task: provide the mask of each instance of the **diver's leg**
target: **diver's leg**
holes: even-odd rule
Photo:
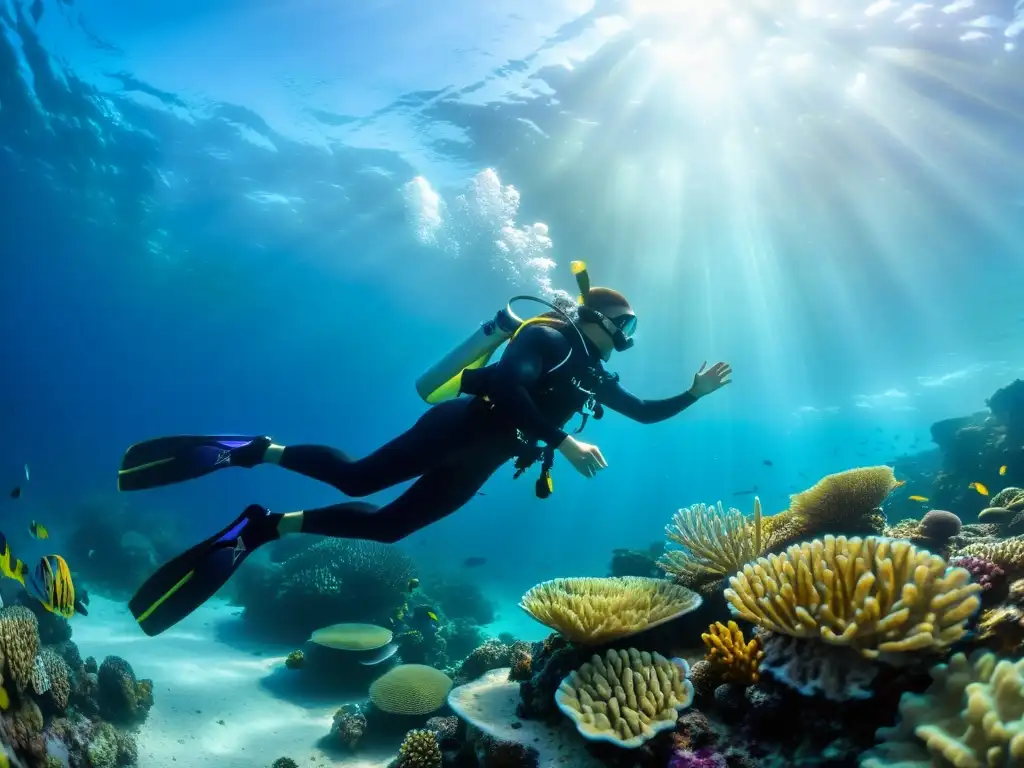
[[[335,537],[372,540],[385,543],[393,543],[453,513],[470,501],[490,476],[512,457],[511,451],[485,450],[483,454],[459,464],[451,464],[430,470],[395,500],[381,507],[363,502],[346,502],[327,507],[285,514],[279,523],[278,532],[282,534],[301,532]]]
[[[433,406],[408,430],[364,458],[354,460],[338,449],[321,445],[270,446],[265,450],[264,461],[330,484],[351,498],[365,496],[422,475],[441,465],[452,461],[457,454],[468,451],[476,440],[489,439],[494,427],[488,423],[486,413],[476,408],[470,400],[456,400]]]

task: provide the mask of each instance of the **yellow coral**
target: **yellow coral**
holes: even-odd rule
[[[919,549],[908,542],[877,537],[853,538],[828,536],[788,548],[785,552],[756,560],[731,577],[725,595],[733,614],[770,630],[795,637],[821,639],[831,644],[851,647],[870,659],[882,653],[898,653],[946,648],[964,636],[966,622],[980,606],[980,585],[972,583],[968,570],[949,567],[942,558]]]
[[[965,556],[969,555],[984,558],[996,564],[1009,573],[1019,573],[1024,571],[1024,535],[993,542],[971,544],[955,552],[956,556]]]
[[[743,685],[750,685],[759,681],[759,666],[765,655],[760,636],[755,635],[749,642],[745,642],[742,631],[735,622],[730,620],[727,626],[719,622],[710,626],[708,633],[703,633],[701,637],[707,648],[706,660],[717,677],[723,681]]]
[[[608,577],[604,578],[565,578],[544,582],[533,587],[522,598],[520,606],[536,620],[554,630],[570,641],[596,645],[631,635],[669,621],[698,608],[702,602],[701,596],[684,587],[663,579],[640,577]]]
[[[429,666],[418,664],[405,664],[395,667],[373,682],[369,689],[369,698],[378,709],[392,714],[413,715],[425,715],[440,709],[444,704],[454,681],[443,672]]]
[[[25,690],[31,683],[35,667],[35,661],[40,644],[37,617],[25,606],[9,606],[0,610],[0,666],[5,661],[6,673],[13,679],[18,690]]]
[[[709,577],[718,578],[726,576],[760,554],[761,528],[761,503],[755,496],[753,518],[748,520],[738,509],[724,510],[721,501],[714,507],[701,504],[679,510],[665,530],[669,540],[682,549],[667,550],[658,563],[661,568],[685,585],[690,586]]]
[[[435,732],[428,729],[417,729],[408,732],[400,747],[398,763],[401,768],[441,768],[443,757]]]
[[[1024,765],[1024,661],[1000,660],[991,652],[977,651],[969,659],[962,653],[955,654],[947,664],[940,664],[930,672],[934,683],[922,694],[904,693],[899,706],[901,718],[896,727],[879,729],[877,736],[883,742],[861,757],[860,768],[886,768],[897,764],[906,768],[928,768],[939,765],[959,766],[963,768]]]
[[[693,687],[688,679],[689,667],[683,659],[669,660],[656,653],[652,654],[631,648],[627,650],[609,650],[604,657],[597,655],[563,680],[556,693],[555,700],[559,709],[573,720],[580,734],[589,740],[610,742],[622,748],[638,747],[661,731],[674,729],[679,711],[689,706],[693,698]]]
[[[876,510],[890,493],[900,484],[895,478],[892,468],[883,465],[856,468],[825,476],[810,488],[791,497],[790,506],[787,511],[766,520],[765,550],[774,550],[796,539],[830,533],[881,533],[885,520]]]

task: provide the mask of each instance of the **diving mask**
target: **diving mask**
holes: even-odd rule
[[[597,324],[609,335],[613,342],[614,350],[621,352],[627,350],[633,346],[637,325],[637,317],[631,312],[624,313],[614,318],[609,317],[597,310],[585,305],[585,297],[590,293],[591,283],[586,266],[583,261],[572,261],[571,268],[580,291],[578,316],[580,320]]]
[[[577,312],[581,321],[597,323],[611,337],[615,351],[624,352],[634,345],[634,337],[637,326],[637,317],[631,313],[627,313],[611,318],[596,310],[582,305]]]

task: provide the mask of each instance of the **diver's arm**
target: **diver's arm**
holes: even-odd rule
[[[571,346],[561,333],[551,328],[539,325],[530,325],[522,330],[508,346],[493,372],[488,394],[496,409],[528,438],[541,441],[552,447],[558,447],[568,435],[557,425],[552,423],[538,408],[529,393],[529,387],[536,383],[542,375],[571,353]]]
[[[596,395],[599,403],[635,421],[646,424],[656,423],[670,418],[678,414],[696,402],[697,398],[690,390],[668,399],[650,400],[641,399],[622,387],[617,381],[608,381]]]

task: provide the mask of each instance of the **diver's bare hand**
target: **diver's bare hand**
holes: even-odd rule
[[[730,383],[732,371],[730,364],[719,362],[706,371],[706,360],[694,377],[693,384],[689,391],[696,399],[705,396]]]
[[[597,446],[577,440],[571,436],[567,436],[558,447],[559,452],[567,459],[578,472],[586,477],[592,477],[608,465],[601,452]]]

